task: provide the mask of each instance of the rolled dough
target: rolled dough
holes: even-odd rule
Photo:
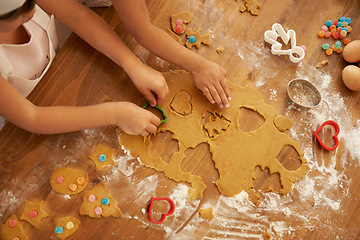
[[[189,196],[190,200],[201,198],[206,187],[200,176],[195,175],[189,172],[183,172],[180,167],[182,162],[185,157],[184,152],[189,148],[194,148],[201,143],[209,144],[215,166],[220,175],[216,183],[221,194],[230,197],[237,195],[243,190],[247,192],[252,202],[256,205],[260,205],[260,197],[256,192],[253,185],[254,171],[258,165],[262,169],[268,168],[270,174],[279,172],[281,185],[280,194],[286,194],[291,191],[293,183],[305,176],[309,169],[298,142],[293,140],[275,125],[274,120],[278,115],[273,107],[265,103],[260,93],[252,87],[243,87],[227,82],[232,93],[232,99],[230,108],[220,109],[216,106],[211,104],[194,84],[190,73],[183,71],[174,71],[164,74],[168,84],[170,92],[164,101],[161,107],[168,110],[168,121],[159,128],[158,133],[169,131],[173,134],[171,138],[178,141],[179,151],[175,152],[168,163],[161,158],[152,156],[150,152],[152,145],[152,136],[146,138],[120,133],[120,144],[129,150],[133,157],[139,156],[142,163],[146,166],[165,173],[166,177],[178,181],[184,181],[190,183]],[[292,146],[298,154],[302,165],[293,171],[287,170],[276,158],[283,147],[288,145]],[[246,124],[238,120],[241,108],[249,109],[256,112],[262,116],[263,120],[258,128],[249,132],[241,131],[240,124]],[[183,104],[172,104],[175,97],[181,92],[189,93],[190,98],[183,98]],[[206,116],[214,116],[206,121]],[[189,106],[193,107],[189,113]],[[280,117],[285,121],[284,117]]]

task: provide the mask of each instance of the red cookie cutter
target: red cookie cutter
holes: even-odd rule
[[[148,211],[150,221],[151,221],[154,223],[159,224],[165,221],[166,217],[173,214],[175,210],[175,204],[173,200],[167,197],[152,197],[150,203]],[[152,217],[152,210],[154,201],[156,201],[157,200],[163,200],[167,201],[170,205],[170,208],[168,212],[161,215],[161,217],[159,221],[154,220]]]
[[[339,140],[338,137],[337,137],[340,132],[340,128],[338,124],[334,121],[328,120],[329,121],[325,121],[314,133],[315,136],[318,141],[323,148],[327,150],[333,150],[337,148],[339,144]],[[318,135],[318,133],[325,125],[330,125],[334,127],[335,131],[335,133],[332,137],[332,140],[333,138],[335,144],[333,147],[329,147],[324,144],[321,139]]]

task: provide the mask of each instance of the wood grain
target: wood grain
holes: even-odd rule
[[[358,158],[351,151],[350,144],[357,144],[346,141],[348,136],[342,136],[339,148],[335,151],[327,152],[322,149],[313,137],[314,125],[314,114],[289,107],[285,94],[287,82],[300,75],[305,76],[319,84],[327,101],[338,95],[340,106],[346,106],[341,117],[335,106],[338,102],[329,101],[316,111],[329,118],[336,117],[344,133],[350,133],[353,128],[358,129],[360,94],[347,89],[341,79],[341,71],[347,64],[339,53],[327,57],[320,47],[326,42],[333,43],[333,39],[326,40],[317,37],[317,32],[328,19],[334,20],[342,16],[351,17],[353,30],[349,35],[352,40],[360,38],[360,2],[353,0],[331,0],[325,1],[297,0],[258,0],[262,5],[259,16],[238,12],[242,1],[228,0],[146,0],[153,24],[164,30],[170,27],[170,15],[184,10],[192,12],[194,16],[191,26],[194,30],[200,28],[204,34],[211,33],[212,43],[210,47],[203,46],[195,52],[223,66],[227,72],[227,79],[237,84],[254,86],[261,92],[265,102],[273,106],[279,113],[294,119],[294,135],[304,149],[312,169],[304,180],[295,185],[289,196],[271,195],[280,205],[270,208],[268,202],[256,209],[247,203],[237,203],[237,209],[225,205],[214,183],[219,176],[206,144],[201,144],[194,149],[188,149],[181,169],[199,175],[208,186],[201,201],[186,202],[189,212],[182,209],[181,214],[171,217],[162,225],[151,224],[144,212],[149,195],[146,189],[139,188],[147,181],[156,180],[155,194],[168,196],[179,184],[158,173],[140,165],[137,160],[128,161],[138,169],[129,177],[114,168],[96,172],[94,164],[86,157],[95,150],[97,142],[105,142],[117,149],[117,157],[124,155],[118,144],[119,133],[111,126],[58,135],[35,135],[20,129],[9,123],[0,132],[0,218],[2,223],[13,214],[20,216],[25,200],[38,201],[43,200],[50,216],[43,220],[38,231],[25,222],[23,226],[30,239],[50,239],[55,237],[53,222],[54,217],[69,215],[79,218],[81,222],[78,232],[68,239],[251,239],[262,239],[262,231],[270,232],[274,239],[358,239],[360,235],[360,180]],[[28,98],[38,106],[61,105],[86,105],[99,103],[107,98],[117,101],[130,101],[137,103],[142,97],[124,71],[110,60],[93,49],[75,35],[71,36],[58,53],[50,70]],[[66,165],[79,168],[88,173],[90,181],[88,189],[100,181],[107,180],[107,185],[125,216],[119,219],[111,218],[93,219],[77,215],[82,195],[68,198],[53,191],[48,183],[51,172],[58,167]],[[263,35],[276,21],[287,29],[293,29],[297,34],[297,43],[307,47],[305,59],[299,64],[294,64],[284,57],[271,56],[269,45],[264,42]],[[93,9],[105,19],[128,46],[142,61],[157,70],[164,72],[178,68],[158,58],[137,44],[127,31],[112,7]],[[155,139],[152,154],[162,156],[166,161],[177,149],[177,143],[170,140],[170,135],[166,133]],[[276,191],[281,188],[278,175],[255,169],[255,189],[265,191],[271,186]],[[277,158],[289,170],[297,169],[299,163],[292,148],[283,150]],[[200,220],[195,210],[208,205],[218,208],[214,218],[211,222]],[[320,81],[325,76],[331,77],[329,87],[322,87]],[[312,196],[304,195],[303,190],[307,183],[314,183],[310,186]],[[316,65],[325,59],[329,59],[329,64],[320,69],[315,69]],[[218,47],[225,48],[222,54],[215,52]],[[265,193],[263,197],[265,202],[268,198]],[[288,217],[286,207],[291,211]]]

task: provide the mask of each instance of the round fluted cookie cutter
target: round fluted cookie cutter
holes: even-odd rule
[[[311,83],[307,80],[298,78],[292,80],[288,83],[287,90],[286,89],[288,99],[292,105],[298,108],[303,109],[307,109],[317,107],[321,102],[321,95],[317,88]]]

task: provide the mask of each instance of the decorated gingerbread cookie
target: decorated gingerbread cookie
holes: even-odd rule
[[[171,15],[171,26],[173,31],[177,34],[182,34],[185,32],[186,28],[186,24],[190,23],[191,22],[193,17],[191,13],[187,11],[183,11],[176,14]]]
[[[100,143],[98,143],[97,147],[95,152],[94,152],[88,156],[91,160],[93,160],[96,165],[96,169],[97,171],[105,167],[110,165],[115,166],[115,163],[113,159],[113,155],[115,151],[115,149],[108,147],[107,147]]]
[[[93,189],[85,192],[83,196],[83,201],[80,207],[79,211],[80,215],[87,215],[96,218],[113,216],[114,217],[121,217],[123,212],[117,207],[117,203],[115,199],[113,199],[111,193],[107,188],[104,182],[100,182],[100,183],[96,185]]]
[[[19,221],[15,215],[13,215],[3,224],[0,225],[0,239],[2,239],[7,240],[7,239],[11,240],[15,239],[22,240],[27,240],[28,238],[24,231],[22,226],[20,225]]]
[[[56,218],[54,221],[55,225],[55,229],[54,230],[56,234],[57,238],[62,240],[65,239],[74,233],[78,230],[80,224],[80,220],[77,219],[77,218],[70,216],[65,216],[67,217]]]
[[[187,37],[187,40],[185,44],[188,49],[190,49],[194,46],[197,46],[195,47],[200,48],[201,43],[202,43],[209,46],[211,43],[211,38],[210,34],[202,35],[201,34],[201,30],[199,29],[195,32],[190,28],[189,28],[186,33]]]
[[[84,190],[89,182],[87,173],[84,172],[80,170],[71,168],[69,167],[63,167],[55,170],[51,175],[50,179],[50,183],[52,187],[56,192],[64,194],[73,195],[77,194]]]
[[[26,200],[25,203],[24,209],[20,217],[20,220],[23,220],[28,222],[33,225],[36,229],[39,228],[40,221],[44,218],[50,215],[43,209],[43,201],[37,202],[31,202]]]

